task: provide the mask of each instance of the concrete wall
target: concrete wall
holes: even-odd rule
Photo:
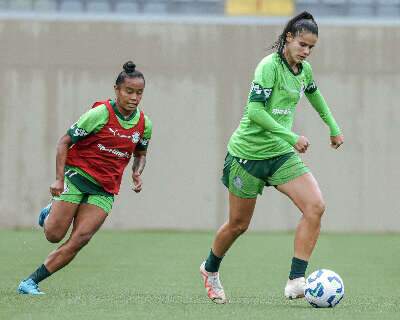
[[[154,132],[144,176],[144,191],[138,195],[129,190],[129,174],[125,176],[122,188],[106,227],[123,228],[215,229],[225,220],[227,208],[227,192],[219,181],[228,138],[239,122],[255,66],[282,29],[283,22],[269,23],[228,23],[221,21],[128,21],[1,19],[0,25],[0,227],[27,227],[35,225],[38,211],[49,199],[48,189],[54,178],[55,168],[55,145],[58,139],[94,100],[112,96],[115,79],[125,61],[131,58],[145,75],[147,84],[141,106],[154,122]],[[312,147],[303,158],[318,180],[327,202],[327,210],[323,225],[324,231],[400,231],[399,178],[400,153],[397,143],[400,132],[400,66],[398,62],[400,26],[365,24],[340,25],[322,21],[320,25],[320,39],[311,59],[315,77],[345,135],[346,144],[336,152],[330,148],[328,130],[304,98],[299,106],[294,131],[310,138]],[[259,200],[251,228],[258,230],[289,230],[294,228],[300,216],[290,201],[273,189],[268,189]]]

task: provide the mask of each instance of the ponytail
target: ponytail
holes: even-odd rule
[[[276,49],[281,54],[286,43],[287,34],[289,33],[294,36],[295,36],[305,31],[309,32],[318,36],[318,26],[313,16],[307,11],[303,11],[288,21],[282,33],[278,38],[276,42],[269,49]]]

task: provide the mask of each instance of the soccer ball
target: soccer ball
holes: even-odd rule
[[[342,299],[344,295],[344,285],[342,280],[340,276],[336,273],[330,270],[324,269],[320,269],[310,274],[306,280],[305,294],[305,298],[313,307],[320,308],[333,307],[337,305]]]

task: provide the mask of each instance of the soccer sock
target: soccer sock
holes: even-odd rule
[[[289,279],[291,280],[305,276],[305,272],[308,265],[308,261],[307,261],[293,257],[292,259],[291,270],[289,275]]]
[[[222,262],[223,257],[217,257],[210,249],[210,253],[206,261],[205,266],[206,271],[211,272],[218,272],[220,266],[221,260]]]
[[[43,263],[39,268],[28,277],[29,278],[31,279],[37,284],[51,275],[51,274],[47,269]]]

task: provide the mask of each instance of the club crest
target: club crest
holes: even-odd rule
[[[132,142],[136,144],[137,143],[139,142],[140,138],[140,133],[138,132],[134,132],[132,135]]]

